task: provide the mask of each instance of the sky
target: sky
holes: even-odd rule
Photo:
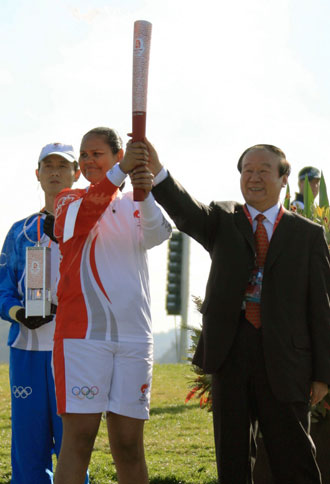
[[[326,0],[203,0],[7,0],[0,0],[0,57],[1,135],[0,242],[1,246],[11,224],[43,207],[43,194],[34,175],[41,147],[50,142],[66,142],[72,144],[78,154],[81,136],[91,128],[102,125],[116,128],[126,144],[131,129],[133,24],[135,20],[149,20],[152,24],[147,117],[147,136],[157,149],[161,161],[195,198],[205,203],[215,200],[242,200],[236,166],[239,156],[247,147],[259,143],[273,144],[283,149],[293,168],[289,181],[292,194],[297,188],[297,173],[303,166],[312,165],[322,169],[330,186],[330,92],[329,31],[330,3]],[[155,332],[167,331],[180,323],[165,313],[166,267],[166,243],[149,252],[153,323]],[[193,241],[190,252],[190,295],[203,296],[209,267],[209,256]],[[190,303],[188,323],[199,324],[199,316]],[[87,186],[82,176],[76,187]]]

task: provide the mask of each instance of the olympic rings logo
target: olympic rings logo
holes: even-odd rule
[[[13,386],[12,388],[12,392],[15,397],[16,398],[20,398],[25,399],[31,395],[32,393],[32,388],[29,386],[25,387],[21,386]]]
[[[99,388],[96,386],[92,386],[90,389],[87,385],[80,388],[81,387],[76,386],[72,387],[72,394],[76,397],[81,400],[85,398],[89,399],[93,399],[99,392]]]

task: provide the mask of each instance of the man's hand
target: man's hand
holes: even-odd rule
[[[150,170],[147,167],[143,166],[139,166],[132,171],[130,175],[131,181],[132,184],[135,189],[141,189],[145,191],[146,195],[151,191],[154,177]]]
[[[320,402],[326,395],[328,392],[328,386],[326,383],[322,382],[314,381],[313,383],[312,381],[311,392],[311,405],[313,406]]]
[[[156,151],[153,145],[149,142],[146,137],[143,142],[137,142],[133,144],[131,140],[127,144],[127,150],[129,146],[140,146],[142,150],[144,147],[144,159],[148,161],[148,167],[155,176],[160,172],[163,166],[160,162]],[[129,173],[121,166],[122,161],[119,166],[125,173]],[[133,133],[126,134],[131,137]],[[138,163],[136,167],[144,163]],[[145,158],[146,152],[148,153],[147,158]]]
[[[126,174],[130,172],[138,166],[144,166],[148,163],[149,154],[145,143],[139,142],[132,143],[132,141],[129,141],[126,146],[126,151],[124,156],[119,165],[121,170]]]
[[[153,145],[145,138],[145,142],[147,149],[149,153],[148,164],[148,168],[150,169],[154,176],[156,176],[161,170],[163,166],[160,162],[158,156],[158,155]]]
[[[21,323],[29,329],[36,329],[52,320],[54,316],[52,315],[47,316],[44,318],[41,316],[32,316],[26,317],[25,314],[25,309],[23,308],[19,308],[15,314],[15,318]]]

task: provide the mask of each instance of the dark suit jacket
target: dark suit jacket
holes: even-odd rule
[[[292,212],[285,211],[271,239],[264,270],[261,304],[262,335],[266,368],[272,390],[278,399],[285,401],[309,401],[311,380],[330,383],[330,272],[329,251],[322,227]],[[238,328],[243,298],[254,263],[255,251],[253,231],[241,205],[236,202],[213,202],[207,206],[195,200],[170,175],[153,189],[154,198],[164,207],[179,229],[197,240],[210,254],[212,261],[204,302],[202,306],[203,322],[202,332],[193,361],[207,373],[213,373],[220,369],[228,355]]]

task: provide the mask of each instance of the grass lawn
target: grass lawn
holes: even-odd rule
[[[155,364],[154,373],[151,406],[151,417],[145,426],[145,448],[150,480],[151,484],[217,484],[213,440],[212,415],[204,410],[200,410],[198,403],[192,401],[185,405],[184,401],[188,390],[188,381],[193,375],[189,365],[178,364],[168,365],[161,365]],[[8,379],[8,365],[0,365],[0,484],[9,484],[11,475],[10,462],[10,393]],[[90,465],[90,484],[117,483],[115,470],[109,450],[106,427],[105,422],[102,421],[95,444]]]

